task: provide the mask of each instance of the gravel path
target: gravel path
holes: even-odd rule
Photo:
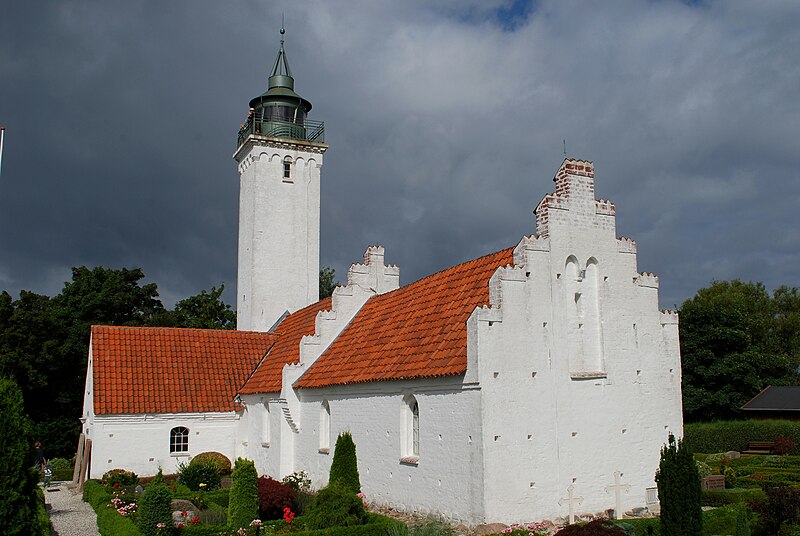
[[[82,501],[82,496],[72,484],[67,482],[53,482],[45,492],[45,499],[54,530],[54,536],[100,536],[97,526],[96,514],[90,505]]]

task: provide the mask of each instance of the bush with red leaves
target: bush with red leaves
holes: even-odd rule
[[[292,487],[269,477],[262,476],[258,480],[259,512],[262,520],[272,520],[281,519],[284,514],[284,508],[289,508],[294,512],[296,509],[296,493]]]
[[[606,519],[597,519],[586,524],[575,524],[569,525],[557,532],[555,536],[626,536],[625,530]]]
[[[796,451],[794,439],[781,435],[776,436],[774,441],[775,445],[773,451],[776,455],[785,455],[792,454]]]

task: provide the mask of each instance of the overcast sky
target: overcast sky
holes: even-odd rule
[[[157,282],[165,305],[224,282],[228,301],[235,304],[238,177],[232,154],[249,99],[263,91],[278,49],[281,12],[285,13],[287,53],[299,93],[314,104],[310,118],[325,121],[328,149],[322,171],[321,263],[335,267],[340,282],[368,244],[385,245],[387,262],[399,265],[403,284],[465,260],[516,244],[521,236],[535,232],[532,210],[553,185],[565,138],[568,156],[595,161],[597,196],[616,202],[618,234],[638,240],[640,269],[660,275],[662,307],[677,305],[714,279],[762,280],[769,287],[800,284],[800,1],[782,1],[454,1],[369,0],[263,1],[0,1],[0,124],[8,128],[0,184],[0,289],[58,294],[73,266],[142,267],[150,281]]]

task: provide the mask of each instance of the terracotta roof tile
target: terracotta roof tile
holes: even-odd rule
[[[466,322],[475,307],[489,303],[488,281],[498,267],[513,263],[512,247],[453,267],[424,278],[397,290],[371,298],[348,326],[305,374],[295,383],[295,387],[310,388],[362,382],[456,375],[466,372],[467,337]]]
[[[236,391],[278,338],[275,334],[239,331],[133,327],[92,326],[92,347],[95,414],[125,414],[191,412],[220,412],[233,411]]]
[[[313,335],[315,331],[315,321],[318,311],[331,309],[331,298],[327,298],[300,310],[296,311],[285,318],[273,332],[279,337],[269,353],[238,392],[242,394],[265,393],[276,393],[281,391],[282,375],[283,366],[288,363],[297,363],[299,359],[299,348],[301,338],[306,335]]]

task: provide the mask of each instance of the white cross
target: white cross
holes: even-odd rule
[[[620,484],[622,473],[616,470],[614,473],[615,484],[604,487],[607,493],[615,492],[615,500],[614,519],[621,519],[622,505],[622,492],[628,492],[631,486],[628,484]]]
[[[574,487],[571,483],[567,489],[568,493],[568,497],[566,498],[559,499],[559,505],[563,505],[566,500],[569,506],[569,524],[573,524],[575,522],[574,507],[576,502],[579,506],[582,503],[583,497],[574,497]]]

